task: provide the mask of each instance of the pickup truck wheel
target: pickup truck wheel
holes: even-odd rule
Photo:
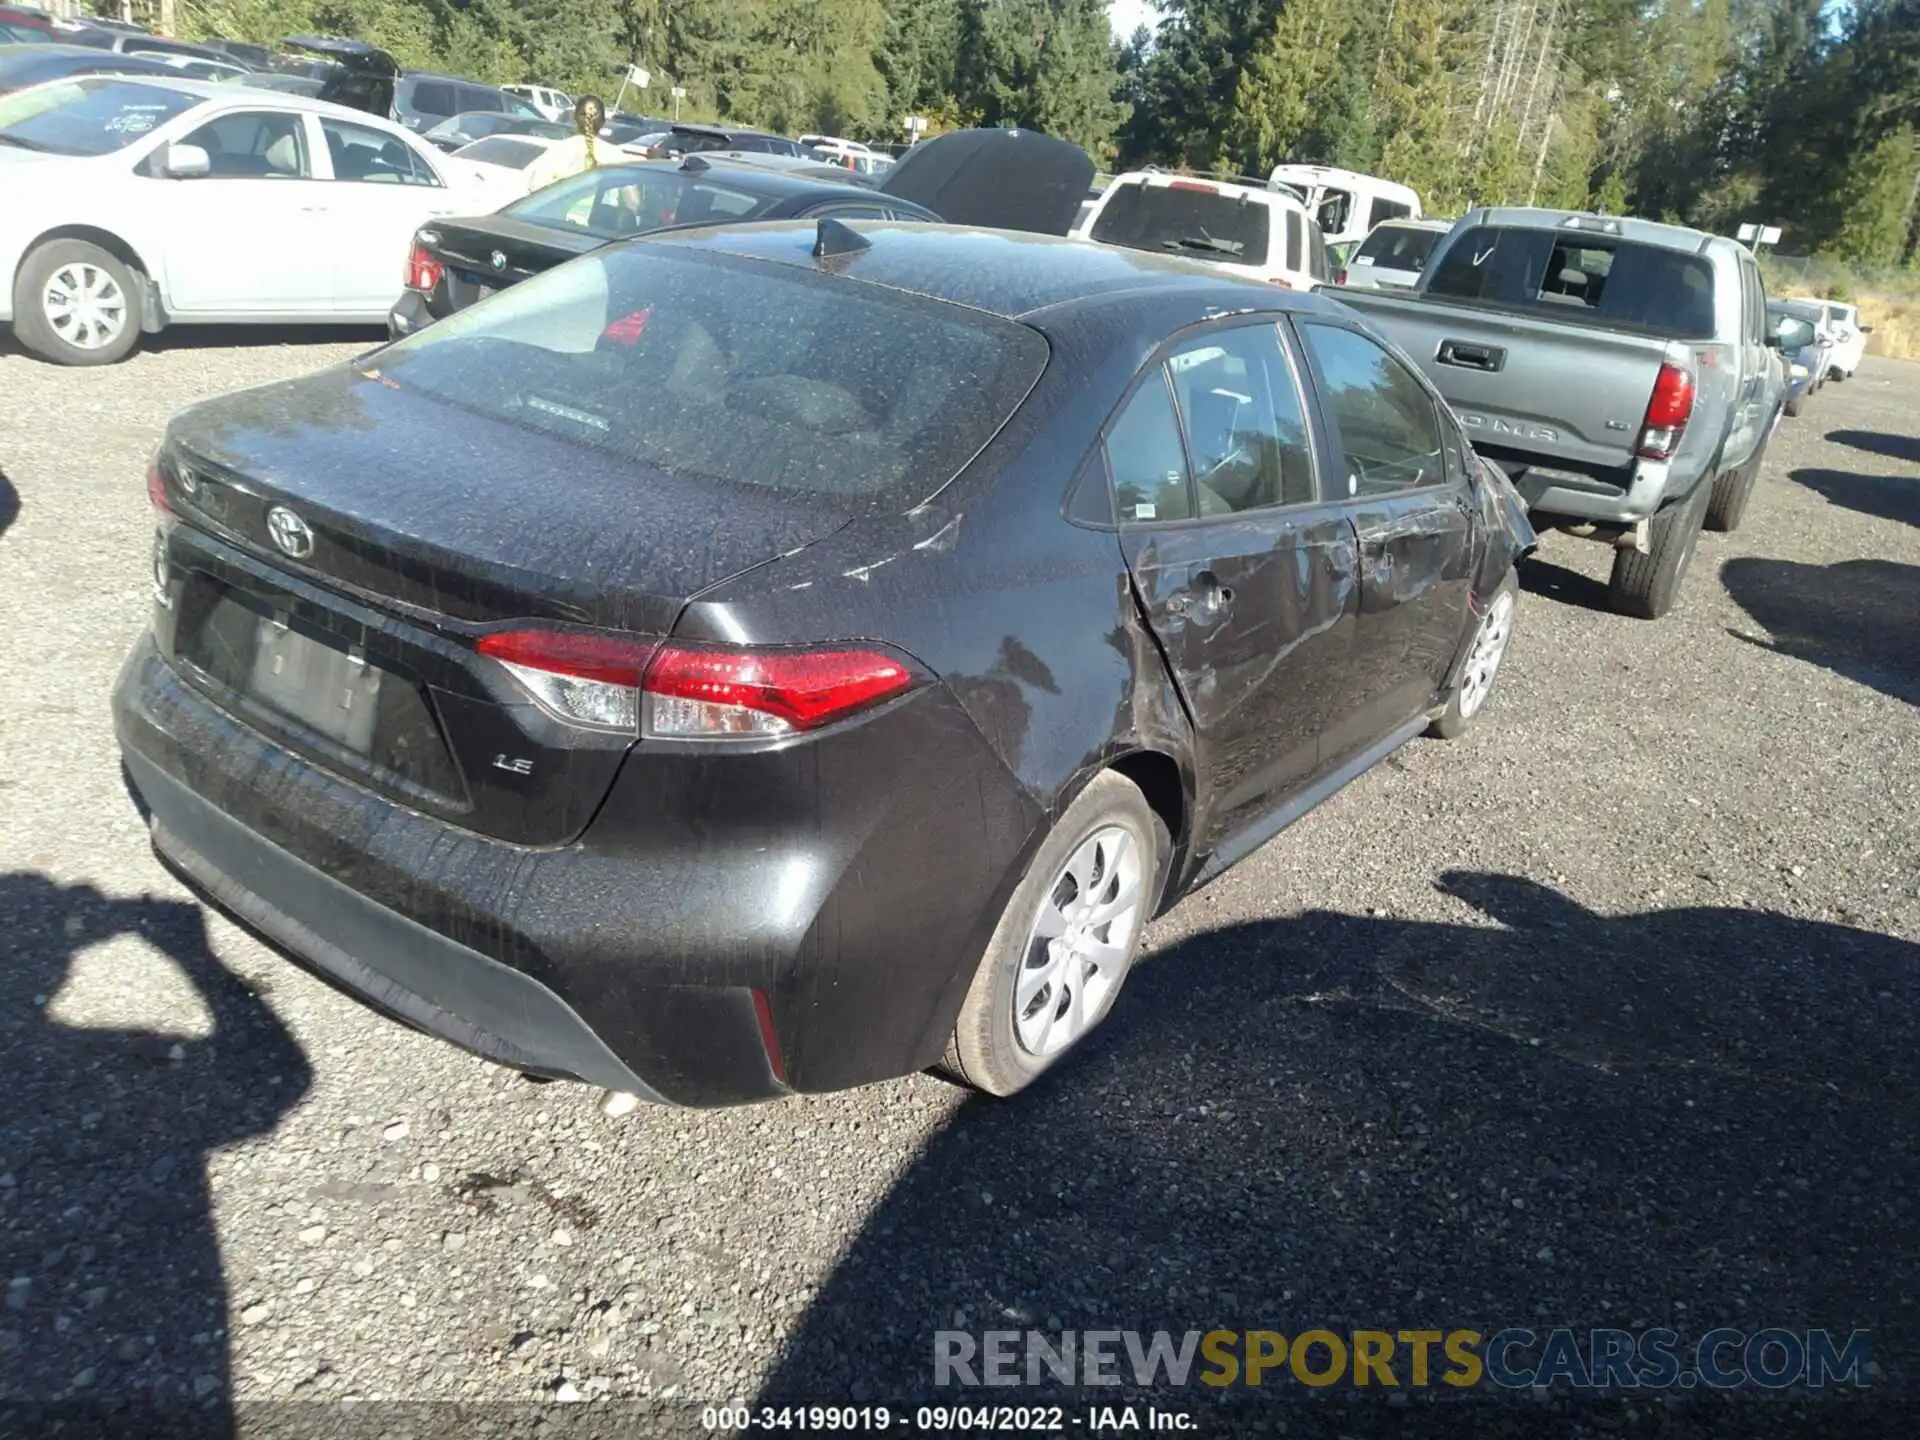
[[[996,1096],[1020,1091],[1087,1036],[1108,1013],[1130,969],[1146,923],[1154,911],[1171,848],[1168,830],[1135,784],[1111,770],[1096,777],[1070,805],[1036,853],[1003,914],[969,988],[940,1068],[952,1077]]]
[[[1705,519],[1705,528],[1718,532],[1731,533],[1738,528],[1757,481],[1757,477],[1764,459],[1766,444],[1764,439],[1749,460],[1736,470],[1726,472],[1714,480]]]
[[[65,366],[92,366],[118,362],[132,350],[141,336],[144,284],[132,269],[106,250],[85,241],[57,240],[34,249],[20,266],[14,292],[14,332],[23,348],[45,360]]]
[[[1617,551],[1610,578],[1609,596],[1615,612],[1643,619],[1659,619],[1668,613],[1675,604],[1698,541],[1712,493],[1712,482],[1702,481],[1687,499],[1650,520],[1648,554],[1629,549]]]
[[[1490,698],[1497,674],[1511,638],[1519,588],[1517,574],[1511,570],[1488,601],[1469,646],[1467,655],[1445,708],[1431,720],[1427,733],[1432,737],[1451,741],[1465,734]]]

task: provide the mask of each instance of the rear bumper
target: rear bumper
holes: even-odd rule
[[[632,753],[593,820],[574,844],[540,847],[503,842],[377,796],[275,744],[184,678],[143,635],[127,658],[113,697],[117,736],[132,781],[153,811],[155,848],[192,884],[289,955],[385,1012],[499,1063],[691,1106],[723,1105],[839,1088],[912,1072],[936,1061],[1040,817],[946,691],[937,687],[804,744],[756,751]]]
[[[414,290],[406,290],[391,308],[388,315],[388,331],[390,339],[400,339],[428,326],[437,318],[430,311],[427,297]]]
[[[1673,467],[1667,462],[1638,460],[1625,486],[1594,477],[1536,467],[1509,460],[1504,465],[1531,512],[1539,516],[1609,524],[1629,525],[1657,514],[1664,501],[1676,494]]]
[[[289,955],[381,1011],[493,1061],[536,1073],[562,1075],[658,1101],[664,1098],[620,1060],[576,1012],[543,984],[377,904],[248,830],[141,756],[126,754],[128,773],[152,812],[152,845],[165,863],[197,890]]]

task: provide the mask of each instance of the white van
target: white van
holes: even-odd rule
[[[515,95],[531,104],[546,120],[557,122],[571,121],[574,99],[564,92],[548,87],[529,84],[516,84],[500,87],[507,93]]]
[[[1309,213],[1318,221],[1328,245],[1338,247],[1360,242],[1385,219],[1422,219],[1423,211],[1417,192],[1403,184],[1338,168],[1300,164],[1282,164],[1274,168],[1268,179],[1269,188],[1291,190],[1303,200]]]
[[[1092,204],[1070,233],[1101,243],[1201,261],[1239,275],[1299,290],[1312,290],[1331,279],[1325,240],[1303,204],[1293,195],[1257,186],[1149,170],[1119,175]]]

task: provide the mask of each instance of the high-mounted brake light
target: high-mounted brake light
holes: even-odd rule
[[[1222,193],[1217,186],[1189,180],[1174,180],[1169,182],[1167,188],[1177,190],[1192,191],[1216,195]]]
[[[1645,415],[1636,453],[1645,459],[1667,460],[1677,451],[1694,406],[1696,389],[1693,375],[1677,365],[1664,362],[1657,376]]]
[[[443,274],[443,266],[416,237],[409,254],[406,266],[404,281],[406,288],[424,293],[430,293],[439,283]]]
[[[476,642],[479,652],[501,663],[543,708],[564,721],[589,727],[673,739],[773,737],[817,729],[901,694],[915,683],[914,673],[899,658],[872,648],[844,647],[802,650],[760,649],[665,643],[642,638],[591,632],[524,629],[490,633]]]

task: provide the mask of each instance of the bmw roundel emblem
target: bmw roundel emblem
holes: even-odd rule
[[[276,547],[291,558],[300,559],[311,555],[314,547],[314,537],[309,525],[296,513],[284,506],[275,505],[267,512],[266,523],[269,534]]]
[[[507,258],[502,251],[494,250],[489,257],[492,267],[497,271],[505,270]]]

